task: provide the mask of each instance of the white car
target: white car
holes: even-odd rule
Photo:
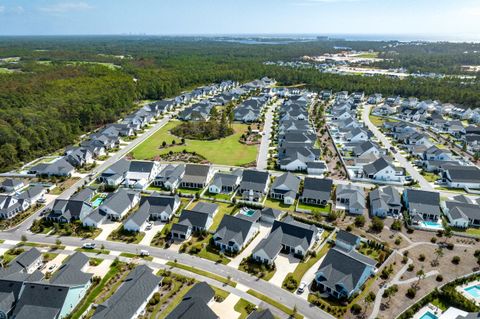
[[[143,257],[148,256],[150,255],[148,250],[140,250],[140,256]]]
[[[302,293],[306,290],[305,289],[307,286],[306,282],[304,282],[302,281],[299,286],[297,291],[301,294]]]
[[[147,223],[146,228],[144,229],[149,230],[151,230],[153,225],[151,224],[153,223]]]
[[[56,264],[52,264],[48,267],[48,271],[51,271],[55,269],[56,268]]]
[[[85,249],[94,249],[96,245],[95,243],[86,243],[81,246]]]

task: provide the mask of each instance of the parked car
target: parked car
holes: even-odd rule
[[[140,250],[140,256],[142,257],[151,255],[150,254],[148,250],[147,250]]]
[[[302,293],[306,290],[305,289],[307,286],[306,282],[304,282],[302,281],[299,286],[297,291],[301,294]]]
[[[153,225],[152,223],[147,223],[145,230],[146,229],[147,230],[151,230]]]
[[[81,246],[85,249],[94,249],[96,245],[95,243],[86,243]]]
[[[56,268],[56,264],[52,264],[48,267],[48,271],[52,271]]]

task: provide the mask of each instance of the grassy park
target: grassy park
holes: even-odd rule
[[[133,157],[136,159],[149,159],[172,152],[181,152],[185,150],[189,152],[194,152],[202,156],[211,163],[227,165],[234,165],[238,166],[250,163],[256,160],[258,149],[257,145],[246,145],[239,142],[241,135],[247,131],[248,126],[244,124],[233,124],[234,134],[222,139],[212,140],[196,140],[186,139],[184,145],[181,145],[181,139],[171,134],[170,130],[181,123],[177,121],[171,121],[159,130],[133,150]],[[161,146],[164,140],[167,144],[166,148]]]

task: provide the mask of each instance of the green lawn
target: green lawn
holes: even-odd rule
[[[217,275],[213,273],[197,269],[198,268],[191,267],[183,264],[172,262],[168,261],[170,262],[167,262],[167,265],[185,270],[206,277],[216,280],[227,285],[229,285],[233,287],[236,287],[236,283],[231,281],[224,277]]]
[[[222,219],[225,214],[231,214],[235,208],[236,207],[232,204],[222,203],[217,202],[216,204],[219,205],[219,209],[217,213],[213,218],[213,222],[209,230],[211,231],[215,231],[220,223]]]
[[[131,259],[138,258],[139,258],[150,261],[153,261],[153,257],[149,256],[141,256],[136,254],[123,252],[120,255],[120,256],[128,258],[133,258]]]
[[[421,175],[429,182],[434,182],[440,178],[440,176],[436,174],[428,172],[423,172],[422,170]]]
[[[208,197],[214,199],[225,200],[229,201],[233,194],[231,193],[227,194],[221,193],[219,194],[211,193],[208,191],[207,190],[204,194],[205,197]]]
[[[468,228],[467,230],[466,228],[466,233],[472,235],[479,237],[480,237],[480,229],[478,228]]]
[[[219,164],[239,166],[256,161],[258,149],[256,145],[250,146],[240,143],[239,140],[242,134],[247,131],[247,125],[243,124],[233,124],[235,134],[222,139],[207,141],[186,139],[185,145],[180,145],[181,139],[175,136],[171,135],[169,131],[181,122],[175,121],[171,121],[134,149],[132,153],[135,159],[151,159],[159,155],[165,154],[169,152],[182,152],[184,149],[190,152],[194,152],[206,158],[209,162]],[[169,146],[175,139],[175,146],[170,146],[160,149],[164,140]]]
[[[222,289],[212,286],[211,287],[215,292],[215,296],[221,297],[224,301],[230,294],[230,293]]]
[[[242,271],[246,272],[254,276],[260,277],[261,278],[266,281],[268,281],[272,278],[276,271],[276,268],[271,269],[267,268],[264,264],[258,263],[250,259],[245,260],[247,261],[242,261],[238,269]]]
[[[275,307],[296,319],[300,319],[304,318],[303,316],[297,313],[295,313],[293,309],[291,309],[277,301],[258,292],[251,289],[250,289],[246,292],[269,304]]]
[[[174,294],[173,295],[174,297],[163,311],[159,314],[157,316],[158,319],[162,319],[166,317],[183,299],[183,298],[186,294],[191,288],[191,286],[184,286]],[[176,283],[174,283],[178,286],[180,285]],[[176,288],[174,289],[178,289],[180,288]]]
[[[379,127],[383,126],[384,120],[382,117],[373,115],[370,115],[369,118],[372,123],[373,124],[378,127]]]
[[[283,201],[267,198],[265,201],[264,205],[267,207],[270,207],[278,210],[287,211],[292,211],[292,213],[295,209],[295,204],[291,205],[287,205],[283,203]]]
[[[366,53],[363,53],[356,56],[356,57],[361,58],[377,58],[378,56],[378,52],[370,52]]]
[[[183,245],[186,245],[186,252],[197,255],[198,257],[210,260],[216,262],[220,262],[223,264],[228,264],[231,260],[225,256],[220,254],[218,250],[210,245],[210,241],[213,235],[210,235],[205,237],[205,238],[201,240],[197,237],[192,236],[190,240]]]
[[[249,313],[247,309],[254,309],[255,307],[256,306],[249,302],[244,299],[241,299],[235,304],[234,309],[235,311],[240,313],[240,315],[238,319],[244,319],[248,317]]]
[[[307,210],[308,210],[313,213],[314,212],[316,212],[324,214],[329,214],[331,210],[331,203],[327,204],[325,207],[313,205],[299,203],[298,205],[298,209]]]

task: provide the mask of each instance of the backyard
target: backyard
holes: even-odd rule
[[[251,163],[256,160],[258,149],[256,145],[246,145],[239,142],[240,137],[247,131],[248,126],[244,124],[233,124],[234,134],[225,138],[207,141],[186,139],[183,145],[181,139],[171,134],[170,130],[181,123],[176,121],[171,121],[141,144],[133,150],[132,154],[134,159],[152,159],[158,156],[166,154],[170,152],[181,152],[184,150],[201,155],[209,162],[218,164],[239,166]],[[166,142],[165,148],[161,145]]]

